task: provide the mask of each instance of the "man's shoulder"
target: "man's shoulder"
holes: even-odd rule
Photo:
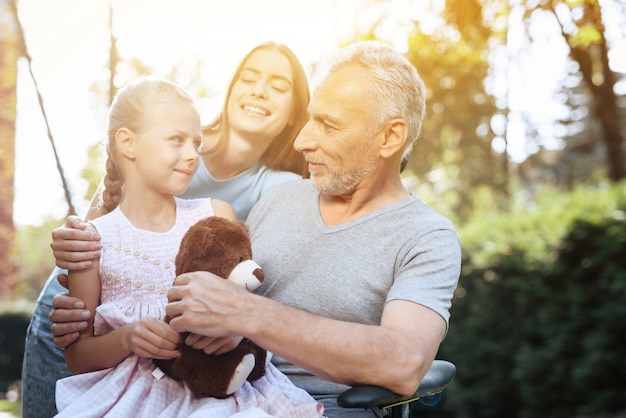
[[[432,230],[449,230],[456,233],[456,229],[452,221],[420,199],[413,195],[411,198],[412,202],[403,209],[406,211],[404,219],[407,222],[406,229],[414,228]]]
[[[293,206],[303,202],[309,193],[316,192],[308,180],[299,179],[281,183],[276,185],[262,194],[257,202],[253,207],[247,221],[251,225],[259,216],[275,216],[277,212],[289,211]]]

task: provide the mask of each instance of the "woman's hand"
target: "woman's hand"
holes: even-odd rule
[[[53,308],[49,315],[49,319],[51,323],[51,330],[54,336],[54,344],[60,348],[64,348],[76,341],[80,337],[80,332],[86,329],[88,325],[88,321],[91,315],[89,310],[85,309],[83,301],[77,298],[64,294],[56,294],[52,301]]]
[[[90,267],[92,263],[92,259],[100,257],[102,247],[100,242],[101,236],[94,232],[87,230],[87,224],[79,217],[73,215],[68,217],[66,223],[62,226],[53,230],[51,246],[58,267],[70,270],[81,270]]]

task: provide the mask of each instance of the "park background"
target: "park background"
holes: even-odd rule
[[[289,45],[307,68],[313,87],[323,70],[324,57],[338,47],[355,40],[376,39],[393,45],[413,62],[428,86],[427,113],[422,134],[412,153],[404,180],[409,189],[456,223],[464,251],[462,274],[454,297],[450,330],[437,357],[456,363],[458,375],[435,408],[414,407],[412,414],[443,417],[626,417],[626,193],[624,140],[626,136],[626,4],[620,0],[266,0],[201,1],[133,0],[86,1],[0,0],[0,379],[0,391],[7,400],[0,407],[19,417],[19,380],[25,333],[36,298],[54,263],[49,247],[50,233],[72,211],[83,215],[100,174],[99,145],[104,136],[106,109],[116,88],[144,72],[169,77],[197,96],[205,123],[220,109],[224,87],[238,60],[253,46],[268,39]]]

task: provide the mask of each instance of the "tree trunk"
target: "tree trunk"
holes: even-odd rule
[[[16,22],[12,20],[11,0],[0,0],[0,15],[6,17],[0,20],[0,189],[1,193],[0,204],[0,297],[5,300],[14,297],[17,285],[16,280],[16,261],[15,228],[13,221],[15,150],[16,93],[17,71],[17,61],[20,55],[16,33]]]
[[[593,99],[593,105],[592,110],[601,123],[603,134],[602,139],[606,146],[607,158],[607,169],[609,178],[613,181],[618,181],[626,177],[624,162],[623,140],[620,130],[620,123],[617,106],[617,99],[614,92],[615,78],[608,64],[608,50],[605,42],[598,44],[592,45],[585,49],[572,48],[572,56],[580,65],[582,74],[588,85]]]
[[[583,15],[577,22],[578,30],[585,25],[593,25],[598,31],[599,38],[588,45],[581,45],[573,42],[573,34],[566,31],[554,8],[551,9],[560,23],[562,34],[570,47],[570,56],[580,65],[580,70],[592,96],[592,111],[600,122],[603,133],[602,140],[606,146],[608,177],[613,181],[618,181],[626,178],[625,157],[623,145],[624,137],[621,131],[618,103],[614,88],[616,83],[616,77],[609,67],[608,50],[602,18],[602,11],[599,2],[585,2],[582,7]]]

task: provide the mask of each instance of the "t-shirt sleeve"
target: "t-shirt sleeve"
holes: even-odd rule
[[[453,294],[459,279],[461,263],[461,248],[458,238],[454,229],[444,229],[435,230],[416,239],[398,260],[398,270],[391,288],[387,295],[386,302],[393,300],[408,300],[430,308],[441,316],[448,325],[450,315],[449,311]]]

